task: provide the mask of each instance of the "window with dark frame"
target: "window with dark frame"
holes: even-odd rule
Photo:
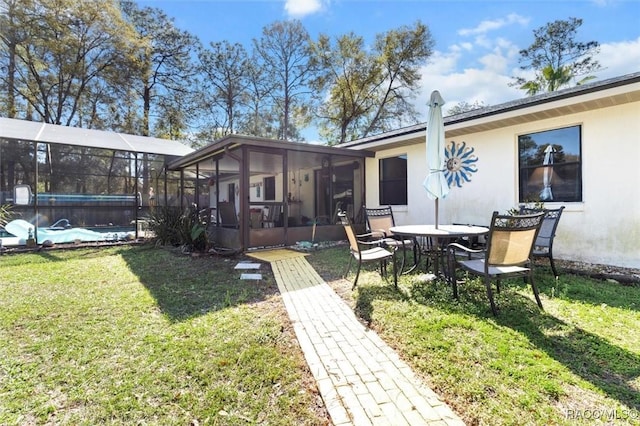
[[[407,156],[404,154],[396,157],[384,158],[379,161],[379,205],[407,205],[408,196],[407,195]]]
[[[546,202],[582,202],[581,134],[581,125],[568,127],[539,132],[520,135],[518,137],[519,167],[519,203],[539,201]]]
[[[266,177],[263,179],[264,189],[264,200],[267,201],[271,201],[275,200],[276,196],[276,194],[275,177]]]

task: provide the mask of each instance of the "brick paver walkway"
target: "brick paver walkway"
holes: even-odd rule
[[[430,389],[419,380],[405,362],[374,332],[359,322],[350,308],[322,279],[303,256],[270,261],[278,286],[308,364],[318,384],[319,390],[335,426],[352,425],[413,425],[464,425],[463,421]]]

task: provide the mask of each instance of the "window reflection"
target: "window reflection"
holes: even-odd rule
[[[527,134],[518,136],[519,162],[520,177],[519,188],[519,202],[537,201],[552,202],[582,202],[581,159],[581,125]]]

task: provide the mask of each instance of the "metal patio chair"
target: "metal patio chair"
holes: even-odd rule
[[[356,234],[350,221],[348,215],[344,212],[339,212],[338,216],[345,230],[350,246],[350,254],[349,263],[344,275],[345,278],[350,269],[354,259],[358,262],[357,266],[356,275],[353,283],[352,290],[356,287],[360,272],[363,263],[372,262],[378,262],[381,276],[386,279],[387,273],[387,265],[390,260],[392,263],[394,285],[397,289],[397,275],[395,254],[395,250],[386,248],[381,245],[381,240],[364,240],[372,237],[372,233],[362,234]]]
[[[558,224],[565,206],[562,206],[556,209],[538,209],[521,206],[520,209],[520,214],[530,214],[542,211],[546,214],[545,215],[542,225],[535,242],[532,254],[534,258],[548,258],[555,278],[558,279],[559,275],[556,268],[553,256],[553,244],[555,237]]]
[[[376,238],[382,240],[384,245],[395,250],[402,248],[402,261],[398,272],[402,273],[406,265],[407,249],[413,251],[413,264],[410,269],[415,268],[418,262],[418,251],[419,247],[415,238],[400,237],[391,233],[389,229],[395,225],[395,222],[391,206],[374,208],[363,206],[368,231]]]
[[[498,310],[495,303],[491,286],[491,281],[496,280],[498,293],[500,289],[500,280],[504,278],[519,277],[526,277],[531,285],[537,303],[540,309],[543,309],[537,288],[534,284],[531,259],[534,243],[539,232],[544,218],[544,212],[527,215],[501,215],[494,211],[491,221],[485,250],[474,250],[457,243],[450,243],[447,248],[448,270],[449,280],[452,286],[454,297],[458,299],[458,284],[455,273],[455,268],[459,267],[464,271],[483,278],[493,315],[497,315]],[[466,256],[460,256],[460,252],[477,255],[482,254],[481,258]]]

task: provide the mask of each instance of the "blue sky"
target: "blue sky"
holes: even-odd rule
[[[507,85],[518,71],[518,51],[529,46],[534,41],[533,30],[555,20],[573,17],[584,19],[576,37],[578,41],[597,41],[602,45],[597,58],[605,68],[595,75],[599,80],[640,71],[640,0],[494,0],[490,1],[434,0],[138,0],[139,5],[157,7],[175,19],[176,26],[198,36],[204,44],[225,40],[240,43],[249,48],[252,39],[259,38],[264,27],[278,20],[299,19],[314,39],[321,33],[336,37],[351,32],[361,36],[369,43],[373,43],[375,35],[404,25],[411,26],[419,19],[428,26],[435,42],[435,51],[430,61],[422,70],[421,91],[417,93],[416,104],[423,121],[427,120],[427,101],[432,90],[439,90],[446,102],[444,110],[462,101],[471,103],[479,101],[492,105],[524,97],[524,92]]]

